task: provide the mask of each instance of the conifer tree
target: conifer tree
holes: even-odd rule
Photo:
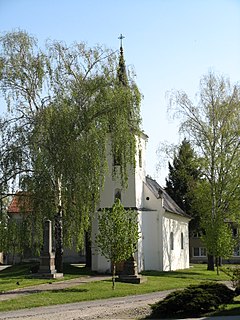
[[[172,164],[168,162],[169,170],[168,178],[166,178],[166,186],[165,190],[179,206],[181,208],[189,215],[193,218],[190,223],[190,232],[192,233],[200,228],[199,222],[200,218],[199,213],[196,209],[194,205],[194,192],[196,188],[197,183],[200,178],[200,172],[199,163],[194,151],[191,146],[190,142],[184,139],[179,147],[175,153]]]

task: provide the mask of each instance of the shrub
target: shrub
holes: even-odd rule
[[[240,295],[240,268],[237,266],[235,267],[221,268],[221,271],[225,273],[225,274],[229,276],[232,283],[233,288],[235,288],[235,291],[236,295]]]
[[[163,300],[158,302],[151,306],[152,312],[149,318],[153,318],[157,319],[163,316],[165,317],[180,316],[194,316],[201,315],[207,312],[218,309],[220,305],[229,303],[233,302],[233,299],[235,295],[233,291],[223,284],[213,283],[204,283],[199,285],[192,285],[183,290],[179,290],[171,293]]]

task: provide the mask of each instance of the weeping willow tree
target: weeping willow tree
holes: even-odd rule
[[[34,228],[41,231],[43,218],[55,219],[56,255],[56,266],[58,271],[62,271],[62,255],[63,245],[81,248],[83,244],[84,232],[89,229],[91,212],[95,209],[108,167],[106,159],[106,146],[111,141],[112,153],[117,154],[119,159],[119,173],[123,185],[127,183],[127,164],[134,165],[136,142],[135,135],[139,134],[140,120],[140,106],[141,96],[130,72],[127,83],[123,85],[119,78],[124,60],[121,52],[119,60],[117,53],[99,46],[88,48],[84,43],[75,43],[70,47],[63,43],[55,41],[47,44],[44,51],[40,50],[37,45],[37,40],[21,31],[6,34],[1,37],[0,70],[0,87],[8,105],[8,113],[1,121],[2,138],[1,143],[1,184],[5,189],[14,183],[30,194],[36,224]]]

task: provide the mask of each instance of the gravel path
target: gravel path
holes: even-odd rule
[[[66,304],[47,307],[40,307],[31,309],[27,309],[9,312],[2,312],[0,315],[0,319],[14,319],[43,320],[47,319],[56,320],[62,319],[67,320],[75,320],[108,319],[134,319],[144,317],[150,313],[150,308],[149,304],[156,302],[166,296],[171,291],[165,291],[163,292],[159,292],[147,294],[108,299]]]

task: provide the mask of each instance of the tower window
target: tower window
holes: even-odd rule
[[[238,232],[237,228],[233,228],[232,231],[233,237],[237,238],[236,237],[238,236]]]
[[[139,167],[142,168],[142,150],[139,150]]]
[[[113,165],[115,166],[119,166],[121,162],[121,158],[119,153],[115,153],[113,156]]]
[[[121,202],[121,190],[120,189],[116,189],[115,192],[114,200],[119,199]]]

